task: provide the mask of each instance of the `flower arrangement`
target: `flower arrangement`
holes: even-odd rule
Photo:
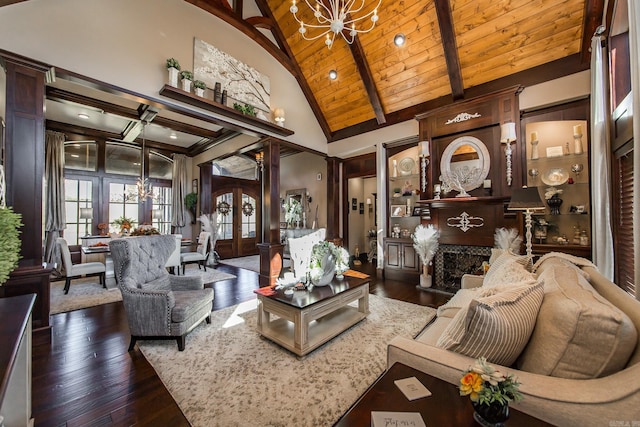
[[[563,189],[555,187],[548,187],[545,192],[544,196],[546,200],[548,200],[555,196],[557,197],[563,193]]]
[[[349,268],[349,253],[345,248],[337,246],[333,243],[328,241],[322,241],[313,246],[311,254],[309,267],[311,279],[314,283],[321,279],[325,273],[323,263],[326,255],[329,254],[333,259],[335,271],[336,273],[341,274]]]
[[[289,197],[285,202],[283,206],[285,210],[285,221],[290,225],[291,225],[300,221],[302,212],[302,207],[301,203],[297,200],[293,198]]]
[[[154,227],[148,224],[142,224],[132,232],[131,231],[131,236],[139,236],[158,235],[160,234],[158,230]]]
[[[425,266],[429,264],[436,253],[438,248],[439,231],[431,225],[426,226],[419,224],[412,235],[413,242],[414,242],[413,246],[420,257],[422,264]]]
[[[459,390],[461,396],[469,395],[472,402],[482,405],[489,405],[496,402],[502,405],[507,405],[512,401],[517,402],[521,400],[522,396],[518,389],[520,384],[512,375],[506,375],[487,363],[486,358],[482,357],[477,359],[474,365],[464,372],[460,382]]]
[[[124,216],[121,216],[113,221],[112,224],[115,226],[119,227],[121,233],[128,233],[131,229],[134,221],[133,220]]]

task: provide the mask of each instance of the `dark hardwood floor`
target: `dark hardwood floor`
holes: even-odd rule
[[[95,426],[110,425],[189,426],[188,422],[151,366],[138,349],[128,352],[129,332],[122,303],[118,302],[51,316],[52,339],[50,344],[33,344],[33,406],[32,411],[36,426]],[[371,275],[370,293],[427,306],[437,307],[448,300],[447,295],[416,289],[416,284],[387,280],[377,275],[372,264],[365,263],[355,268]],[[213,309],[218,310],[256,297],[252,291],[258,287],[258,273],[221,264],[216,269],[236,275],[236,279],[209,284],[215,291]],[[188,335],[185,352],[189,350]]]

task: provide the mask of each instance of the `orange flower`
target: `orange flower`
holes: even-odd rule
[[[480,375],[474,372],[468,372],[461,378],[460,383],[461,383],[460,390],[460,395],[470,395],[471,401],[476,401],[478,398],[478,392],[482,391],[483,385],[483,381]]]

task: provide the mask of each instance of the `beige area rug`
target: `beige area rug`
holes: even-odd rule
[[[226,426],[331,426],[386,368],[386,345],[396,335],[414,337],[436,313],[434,309],[404,302],[370,295],[370,313],[368,317],[301,360],[291,353],[259,336],[256,330],[256,300],[214,312],[211,324],[202,323],[187,336],[185,351],[179,352],[174,341],[146,341],[139,343],[140,349],[155,369],[193,427]]]
[[[219,263],[249,270],[259,273],[259,261],[260,263],[259,255],[253,255],[249,256],[220,260]],[[283,262],[283,268],[287,268],[290,267],[290,260],[286,259]]]
[[[64,295],[64,290],[65,280],[51,282],[50,287],[50,314],[54,314],[76,310],[114,302],[121,301],[122,297],[119,289],[116,287],[109,289],[105,289],[100,285],[98,276],[72,280],[68,295]],[[235,278],[235,275],[223,272],[210,268],[205,272],[201,270],[195,265],[187,265],[185,273],[186,276],[198,275],[202,276],[205,283],[211,283]]]

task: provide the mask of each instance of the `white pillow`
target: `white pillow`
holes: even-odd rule
[[[492,263],[483,280],[483,288],[498,287],[507,284],[513,284],[534,279],[534,275],[528,271],[524,266],[528,264],[529,260],[526,256],[520,256],[506,251],[501,255]]]
[[[456,292],[456,294],[446,303],[440,306],[437,310],[437,317],[443,317],[454,318],[461,308],[466,308],[473,299],[476,299],[481,297],[488,296],[495,293],[496,289],[485,289],[481,287],[480,288],[462,289]]]
[[[514,363],[526,345],[535,325],[537,314],[543,299],[544,292],[542,283],[531,281],[512,286],[498,288],[496,294],[472,300],[467,308],[459,311],[449,324],[438,340],[436,346],[475,358],[486,357],[489,362],[509,366]]]

